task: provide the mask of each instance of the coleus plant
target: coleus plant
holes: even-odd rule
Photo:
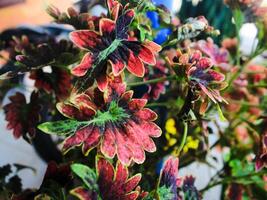
[[[253,198],[258,197],[252,190],[263,191],[267,149],[266,134],[266,116],[264,103],[266,98],[266,71],[264,66],[253,65],[252,59],[267,49],[264,25],[266,21],[257,2],[241,2],[225,1],[232,9],[237,32],[245,20],[255,20],[259,31],[258,37],[259,43],[253,54],[245,58],[239,48],[240,38],[224,40],[221,46],[206,36],[216,36],[221,32],[210,25],[204,16],[191,17],[182,22],[162,5],[155,5],[151,0],[131,1],[106,0],[107,15],[93,16],[88,13],[81,13],[70,7],[66,13],[50,5],[47,10],[57,23],[72,26],[68,40],[48,37],[33,40],[28,36],[14,37],[12,41],[4,41],[1,48],[9,54],[9,63],[0,69],[1,79],[23,76],[35,81],[29,99],[21,91],[9,97],[10,102],[3,106],[8,123],[7,128],[12,130],[15,138],[23,137],[30,143],[40,134],[56,135],[59,139],[58,145],[61,149],[64,156],[62,163],[50,162],[42,183],[39,189],[15,192],[11,198],[16,200],[31,199],[70,199],[75,197],[84,200],[100,200],[129,199],[160,200],[201,199],[205,191],[219,184],[223,185],[223,195],[229,199]],[[199,191],[195,185],[195,178],[191,175],[183,177],[178,176],[178,166],[184,167],[197,160],[210,165],[206,157],[211,149],[217,146],[230,148],[230,152],[224,153],[224,167],[215,174],[207,185]],[[210,146],[208,136],[213,132],[211,122],[218,128],[218,141]],[[168,30],[168,35],[158,42],[159,32],[164,29]],[[220,126],[221,121],[229,124],[223,131]],[[153,22],[151,11],[156,13],[157,19]],[[247,16],[246,9],[253,13],[253,17]],[[214,116],[214,112],[219,118],[219,123]],[[5,180],[0,186],[9,184]]]

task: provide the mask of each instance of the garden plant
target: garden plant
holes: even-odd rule
[[[172,13],[164,5],[156,4],[149,0],[108,0],[104,1],[93,1],[84,9],[70,8],[64,11],[51,5],[47,7],[47,12],[60,27],[68,27],[64,38],[54,31],[39,35],[35,33],[16,30],[0,37],[1,58],[5,63],[0,69],[0,95],[7,126],[16,139],[22,138],[32,145],[48,165],[41,187],[23,189],[18,172],[22,170],[35,170],[28,166],[10,163],[0,167],[0,199],[25,200],[65,200],[70,199],[93,200],[201,200],[207,191],[216,186],[221,185],[220,199],[238,200],[257,199],[267,199],[267,104],[267,9],[262,4],[262,0],[248,0],[202,1],[193,8],[192,2],[184,1],[179,13]],[[201,163],[217,170],[204,188],[196,187],[197,176],[190,175],[181,176],[178,171],[196,162]],[[252,23],[257,31],[251,50],[246,54],[241,47],[242,39],[239,34],[242,26]],[[91,15],[90,8],[98,4],[104,7],[107,12],[97,16]],[[2,103],[9,90],[22,87],[26,92],[18,91],[10,95],[7,103]],[[219,159],[209,155],[214,151],[221,156],[222,168],[218,169],[214,165]],[[25,80],[34,81],[32,86],[25,86]],[[215,137],[217,141],[211,142],[210,135]]]

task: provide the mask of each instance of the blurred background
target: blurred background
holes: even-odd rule
[[[63,10],[65,10],[73,4],[75,2],[72,0],[1,0],[0,3],[0,17],[1,15],[0,32],[9,28],[13,28],[19,25],[25,24],[36,25],[42,25],[50,22],[51,21],[51,17],[47,14],[46,15],[45,9],[47,5],[52,4],[59,8]]]
[[[45,11],[46,7],[51,4],[58,8],[62,11],[66,11],[68,7],[75,5],[76,9],[82,10],[87,5],[91,5],[92,1],[88,0],[78,1],[80,0],[0,0],[0,32],[3,32],[3,37],[11,34],[6,30],[12,31],[20,29],[23,27],[23,31],[30,31],[37,32],[38,34],[51,29],[51,27],[46,27],[42,25],[48,25],[52,19]],[[1,131],[0,136],[0,166],[1,166],[7,163],[18,163],[34,167],[36,172],[29,170],[20,171],[20,176],[22,179],[24,188],[30,187],[38,187],[40,184],[46,168],[46,161],[35,148],[31,146],[22,139],[15,140],[12,135],[11,131],[6,130],[6,124],[2,109],[0,112],[0,127]],[[231,36],[233,30],[231,23],[232,17],[228,8],[224,5],[222,0],[194,0],[190,1],[186,0],[154,0],[155,3],[164,4],[174,13],[179,11],[179,18],[182,20],[189,17],[193,17],[203,15],[208,19],[211,25],[223,32],[225,36]],[[180,175],[192,174],[197,177],[196,186],[201,189],[205,186],[216,171],[222,167],[222,162],[219,166],[217,162],[215,168],[208,167],[206,165],[195,162],[185,169],[180,170]],[[243,49],[249,51],[252,47],[252,43],[256,33],[253,24],[248,24],[242,28],[240,34],[243,39]],[[214,200],[219,199],[220,190],[220,186],[215,187],[205,194],[204,199]],[[215,149],[210,154],[211,157],[216,157],[220,163],[222,159],[220,152]],[[91,11],[98,15],[105,11],[104,8],[98,7]],[[26,85],[32,86],[32,84],[29,80],[25,80]],[[216,141],[213,134],[210,139],[212,146],[212,141]],[[6,104],[8,98],[6,96],[2,105]],[[8,96],[16,92],[14,91],[10,91],[7,96]],[[62,33],[67,30],[62,29]],[[218,40],[223,39],[219,37]]]

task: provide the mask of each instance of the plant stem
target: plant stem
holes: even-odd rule
[[[221,184],[232,182],[238,181],[240,179],[249,178],[249,177],[262,175],[266,173],[267,172],[263,170],[259,172],[256,172],[240,176],[236,176],[228,177],[222,180],[220,180],[216,182],[209,184],[204,188],[199,191],[202,193],[210,189],[211,188]]]
[[[150,103],[145,106],[147,107],[171,107],[169,106],[171,105],[166,102],[161,102],[157,103]]]
[[[173,40],[165,42],[165,43],[161,45],[162,47],[162,49],[168,46],[171,46],[178,43],[180,41],[177,39],[173,39]]]
[[[176,76],[177,75],[170,75],[172,76],[163,77],[149,80],[145,81],[139,82],[128,83],[127,85],[128,87],[132,87],[148,84],[150,84],[162,82],[169,80],[174,80]]]
[[[240,24],[235,24],[235,29],[236,31],[238,44],[237,45],[237,50],[236,54],[237,62],[236,64],[239,68],[237,72],[231,77],[228,83],[229,83],[229,86],[231,86],[233,81],[237,78],[239,77],[239,76],[242,72],[244,67],[243,66],[245,65],[241,65],[240,61],[241,57],[240,46],[240,40],[241,42],[239,32],[241,27],[243,23],[243,21],[239,21],[242,23]],[[237,14],[236,16],[237,11],[234,11],[234,17],[233,15],[235,22],[238,22],[239,20]]]
[[[226,99],[230,102],[229,103],[241,104],[239,105],[254,107],[259,107],[262,105],[258,104],[254,104],[246,101],[241,101],[243,100],[239,101],[241,100]]]
[[[187,166],[193,162],[196,161],[195,158],[185,159],[187,158],[183,159],[182,157],[180,164],[179,163],[179,168],[182,168]],[[206,149],[205,151],[198,152],[196,153],[196,157],[200,157],[206,154],[207,153]],[[220,142],[220,140],[218,140],[208,149],[210,150],[217,146]]]
[[[248,85],[249,88],[263,88],[267,87],[267,83],[262,83],[260,84]]]
[[[182,140],[180,145],[177,151],[177,155],[180,155],[180,153],[183,149],[184,145],[185,145],[188,132],[188,123],[187,122],[183,122],[184,128]]]

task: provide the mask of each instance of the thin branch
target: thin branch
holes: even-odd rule
[[[169,80],[175,80],[176,75],[170,75],[172,76],[163,77],[149,80],[145,81],[139,82],[128,83],[127,85],[128,87],[132,87],[148,84],[150,84],[162,82]]]
[[[262,175],[266,173],[266,171],[262,170],[264,171],[256,172],[240,176],[236,176],[228,177],[222,180],[220,180],[211,184],[208,184],[208,185],[199,191],[202,193],[210,189],[211,188],[216,186],[219,185],[231,182],[235,182],[241,179],[253,177],[251,176],[257,176]]]

